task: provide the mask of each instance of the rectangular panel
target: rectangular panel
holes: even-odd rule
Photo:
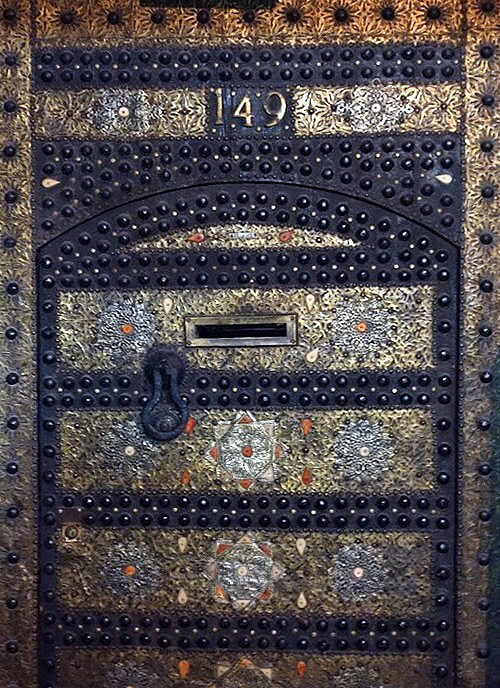
[[[358,654],[325,656],[297,654],[285,654],[274,652],[237,654],[229,656],[223,652],[213,653],[198,652],[190,656],[189,661],[154,649],[101,649],[94,651],[83,649],[58,651],[58,664],[62,685],[77,685],[81,688],[94,688],[96,681],[106,680],[114,688],[119,680],[141,686],[140,680],[152,681],[154,688],[163,681],[168,685],[175,685],[183,679],[203,688],[227,688],[252,686],[256,688],[270,688],[285,686],[289,688],[302,688],[306,679],[312,686],[323,687],[345,683],[347,677],[356,688],[366,677],[378,681],[383,688],[400,688],[402,675],[412,681],[411,688],[426,688],[430,685],[431,667],[430,658],[423,655],[375,656]]]
[[[204,136],[207,129],[207,115],[206,94],[204,90],[192,90],[184,89],[147,91],[141,90],[118,89],[87,91],[80,93],[37,92],[34,111],[36,132],[41,137],[52,136],[88,138],[95,135],[106,139],[116,137],[145,137],[149,136],[162,137]]]
[[[274,369],[291,370],[312,365],[319,369],[356,369],[362,363],[369,369],[399,368],[408,369],[433,366],[432,345],[433,286],[411,286],[407,287],[322,288],[257,290],[253,288],[202,291],[192,290],[129,292],[123,297],[111,294],[69,292],[60,294],[58,310],[58,339],[65,365],[94,370],[128,361],[137,364],[142,358],[142,352],[154,343],[184,347],[184,317],[194,317],[287,313],[297,318],[297,346],[256,348],[251,350],[190,348],[186,350],[187,359],[193,366],[233,369]]]
[[[344,534],[214,531],[156,530],[85,529],[71,524],[61,528],[58,539],[58,555],[61,598],[65,606],[88,609],[119,609],[150,610],[167,608],[184,613],[229,613],[237,611],[254,614],[280,614],[301,612],[343,615],[347,613],[425,616],[431,604],[430,590],[431,541],[429,535],[405,532]]]
[[[460,86],[456,84],[439,85],[435,84],[422,87],[406,85],[396,87],[388,85],[345,87],[300,87],[293,90],[294,108],[294,123],[296,134],[304,136],[323,136],[364,132],[380,132],[417,130],[436,131],[456,131],[459,123],[460,115]]]
[[[428,410],[411,408],[387,410],[299,410],[237,412],[230,410],[211,410],[191,413],[187,431],[166,446],[150,440],[142,430],[136,413],[121,411],[75,411],[63,413],[60,420],[61,461],[59,479],[63,488],[84,491],[111,488],[186,490],[235,491],[336,492],[343,489],[364,494],[424,491],[434,489],[434,452],[432,413]]]

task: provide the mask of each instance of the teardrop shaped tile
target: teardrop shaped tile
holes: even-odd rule
[[[453,180],[452,176],[448,174],[439,174],[441,175],[436,175],[436,179],[442,183],[445,184],[450,184]]]
[[[305,595],[301,592],[298,597],[297,600],[297,605],[300,609],[304,609],[307,605],[307,601]]]
[[[42,181],[42,186],[47,189],[52,188],[60,184],[60,180],[55,179],[51,178],[44,178]]]
[[[168,296],[163,299],[163,307],[166,314],[170,313],[173,307],[174,303],[172,298]]]
[[[303,555],[305,551],[306,547],[306,540],[303,538],[298,538],[296,541],[296,548],[300,555]]]
[[[313,363],[318,359],[319,353],[319,349],[317,348],[313,350],[312,350],[307,353],[305,357],[307,362],[312,363]]]

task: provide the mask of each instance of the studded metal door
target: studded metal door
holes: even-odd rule
[[[358,6],[335,3],[145,3],[55,4],[34,3],[29,104],[32,218],[34,239],[32,295],[9,274],[6,289],[16,309],[35,294],[37,441],[38,556],[36,636],[27,635],[36,655],[36,671],[23,657],[17,674],[25,688],[253,688],[400,688],[479,688],[490,684],[484,618],[489,544],[482,528],[492,517],[482,500],[490,470],[483,442],[490,425],[483,387],[491,381],[489,307],[481,301],[491,293],[489,213],[496,196],[495,184],[464,138],[495,106],[487,84],[479,97],[472,94],[473,70],[493,64],[494,49],[486,38],[464,45],[462,6]],[[7,96],[3,111],[11,126],[20,104]],[[481,137],[481,156],[492,162],[491,130]],[[337,34],[359,19],[364,26],[356,36]],[[467,222],[478,227],[480,240],[463,239]],[[16,577],[20,559],[8,546],[7,561]],[[464,109],[464,84],[480,105]],[[6,642],[7,652],[17,656],[20,638]],[[6,339],[17,342],[19,326],[12,322]],[[487,24],[492,10],[484,2],[478,12]],[[16,191],[6,192],[5,204],[17,204]],[[19,469],[12,459],[6,470],[13,477]],[[18,599],[6,600],[13,615]]]

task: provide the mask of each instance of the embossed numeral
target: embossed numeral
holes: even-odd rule
[[[251,127],[253,118],[252,111],[252,103],[249,95],[244,95],[234,110],[233,117],[241,117],[244,121],[244,126]]]
[[[285,118],[288,104],[285,95],[278,91],[272,91],[258,96],[254,94],[245,93],[237,97],[236,104],[230,108],[229,104],[231,100],[227,91],[220,86],[214,90],[216,101],[215,125],[222,125],[228,123],[227,118],[231,120],[240,119],[243,126],[247,128],[275,127]]]
[[[286,112],[287,104],[286,100],[282,93],[275,91],[271,91],[266,97],[263,103],[263,108],[266,114],[272,117],[266,124],[266,127],[272,127],[279,123],[284,117]]]

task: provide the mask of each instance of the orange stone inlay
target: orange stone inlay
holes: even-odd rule
[[[279,240],[283,242],[285,242],[289,241],[293,238],[293,234],[294,234],[293,230],[285,230],[278,235]]]
[[[313,480],[313,475],[310,469],[309,468],[305,468],[302,475],[302,481],[305,485],[310,484]]]
[[[131,565],[126,565],[123,570],[124,574],[128,576],[134,576],[137,572],[137,570],[135,566]]]
[[[191,479],[191,474],[188,470],[184,470],[181,474],[181,483],[186,486],[190,483]]]
[[[200,243],[204,241],[205,237],[202,233],[195,233],[187,238],[188,241],[196,243]]]
[[[226,599],[226,594],[221,586],[218,586],[216,590],[216,596],[221,599]]]
[[[307,666],[306,662],[302,661],[298,661],[297,664],[297,673],[299,677],[303,677],[304,676],[306,672]]]
[[[244,488],[244,489],[248,489],[251,485],[253,481],[249,479],[244,479],[239,481],[240,486]]]
[[[251,457],[253,453],[253,450],[251,446],[247,445],[243,447],[242,448],[242,452],[243,456],[247,457]]]
[[[131,334],[133,331],[133,327],[131,324],[127,323],[126,323],[122,326],[122,330],[124,334]]]
[[[193,417],[189,417],[186,423],[185,428],[185,432],[190,435],[193,431],[196,425],[196,421]]]
[[[362,333],[366,332],[367,328],[367,324],[364,322],[359,322],[358,324],[357,322],[356,328],[358,331],[358,332]]]
[[[301,427],[304,434],[305,435],[307,435],[310,431],[312,427],[312,420],[308,418],[306,418],[301,421]]]
[[[190,668],[190,664],[188,660],[182,660],[180,661],[179,662],[179,674],[181,679],[185,679],[189,673]]]

